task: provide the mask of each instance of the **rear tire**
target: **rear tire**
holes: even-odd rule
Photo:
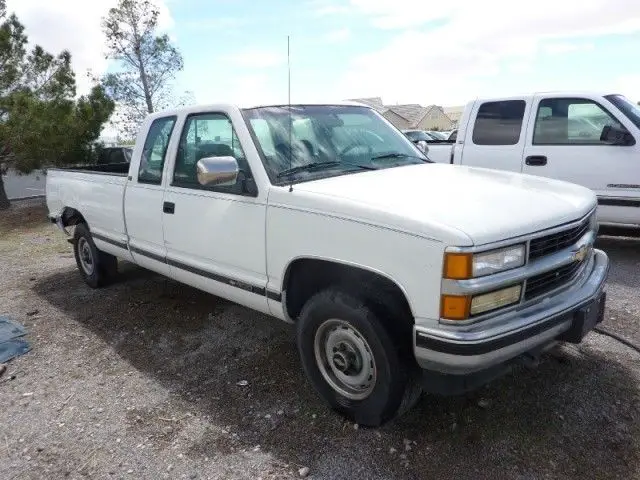
[[[74,254],[78,268],[85,282],[92,288],[99,288],[108,284],[117,274],[117,257],[97,249],[87,225],[83,223],[76,226],[74,234]]]
[[[410,351],[412,337],[398,338],[385,325],[370,304],[356,296],[332,287],[315,295],[303,307],[297,326],[297,343],[304,370],[315,390],[335,410],[360,425],[375,427],[403,413],[414,405],[421,393],[418,378],[419,369]],[[402,318],[392,318],[396,323]]]

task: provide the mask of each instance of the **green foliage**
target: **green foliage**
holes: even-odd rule
[[[183,69],[183,60],[181,54],[166,35],[157,35],[159,11],[150,0],[119,0],[118,5],[110,10],[107,17],[103,19],[103,29],[107,42],[107,58],[116,61],[120,69],[105,76],[103,82],[109,94],[118,103],[118,126],[125,135],[134,136],[139,126],[146,115],[179,103],[173,96],[173,82],[177,73]]]
[[[20,172],[27,173],[44,166],[61,166],[90,161],[93,142],[99,137],[103,125],[109,118],[113,110],[113,103],[106,95],[102,87],[96,85],[89,94],[76,100],[70,99],[42,100],[27,92],[21,92],[11,96],[10,111],[19,113],[10,113],[4,122],[0,124],[0,136],[5,144],[9,145],[14,168]]]
[[[0,0],[0,162],[5,170],[9,166],[22,173],[28,173],[34,170],[53,165],[61,166],[86,161],[90,158],[93,144],[99,136],[103,126],[113,112],[114,104],[102,86],[94,86],[88,95],[76,99],[75,75],[71,67],[71,54],[65,50],[56,57],[38,46],[28,49],[28,41],[23,26],[14,14],[7,17],[5,0]],[[0,176],[0,208],[8,206]]]

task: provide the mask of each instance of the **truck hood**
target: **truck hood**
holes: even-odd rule
[[[437,164],[419,164],[345,175],[297,184],[290,193],[287,189],[277,189],[278,193],[270,196],[269,203],[276,203],[355,220],[398,230],[458,246],[480,245],[532,233],[579,219],[596,207],[596,196],[591,190],[569,183],[545,178],[480,168]]]

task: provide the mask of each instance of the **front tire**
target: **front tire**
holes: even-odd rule
[[[76,226],[74,234],[74,254],[78,268],[85,282],[92,288],[99,288],[108,284],[111,279],[117,274],[117,258],[114,256],[97,249],[87,225],[83,223]]]
[[[297,326],[297,343],[304,370],[314,388],[332,408],[356,423],[368,426],[378,426],[407,410],[418,400],[420,389],[417,380],[417,365],[407,350],[410,346],[410,338],[397,338],[385,325],[368,303],[354,295],[333,288],[314,295],[303,307]],[[398,323],[402,318],[393,318]]]

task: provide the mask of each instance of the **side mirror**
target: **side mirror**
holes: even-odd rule
[[[427,142],[423,140],[419,140],[414,142],[414,144],[426,155],[428,152],[429,148]]]
[[[230,186],[236,183],[239,170],[238,164],[235,158],[230,156],[222,156],[218,157],[208,157],[200,159],[196,164],[197,172],[197,178],[200,185],[205,186]]]
[[[609,125],[604,126],[600,137],[600,141],[605,143],[609,145],[622,146],[631,146],[635,144],[635,140],[633,136],[624,128],[619,128]]]

